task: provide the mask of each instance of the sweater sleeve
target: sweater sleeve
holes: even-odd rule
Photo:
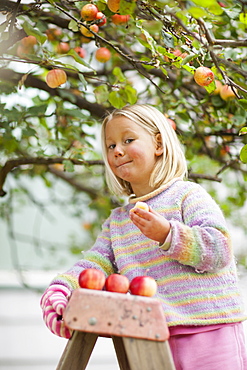
[[[171,244],[166,254],[180,263],[194,267],[197,273],[210,272],[215,272],[227,266],[233,260],[233,254],[230,237],[223,214],[219,207],[207,192],[199,185],[194,184],[183,197],[181,203],[181,208],[183,223],[175,220],[169,220],[171,224]]]
[[[83,253],[83,258],[77,262],[68,270],[64,273],[57,276],[53,279],[50,285],[57,284],[62,285],[66,287],[71,291],[79,287],[78,278],[81,272],[82,271],[87,268],[95,268],[100,270],[104,272],[106,276],[116,272],[114,255],[111,246],[110,229],[109,225],[110,223],[110,219],[107,219],[104,223],[102,227],[102,231],[99,235],[95,243],[91,249]]]

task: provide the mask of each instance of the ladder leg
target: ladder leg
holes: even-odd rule
[[[113,336],[112,338],[114,346],[118,361],[120,369],[121,370],[131,370],[128,360],[123,342],[123,338],[121,337]]]
[[[96,334],[74,331],[72,338],[68,342],[65,348],[61,358],[57,367],[57,370],[85,370],[90,357],[98,337],[98,335]]]
[[[130,338],[126,337],[125,339],[123,336],[123,342],[126,352],[130,366],[130,370],[176,370],[174,364],[168,341],[163,342],[159,342],[141,339]]]

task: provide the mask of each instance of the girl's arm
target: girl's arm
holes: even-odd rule
[[[171,228],[171,242],[170,247],[165,253],[182,264],[191,266],[195,268],[197,272],[215,272],[227,266],[233,260],[233,254],[230,237],[222,211],[208,193],[200,185],[195,185],[189,191],[183,199],[181,204],[181,208],[183,223],[174,220],[170,220]]]
[[[63,274],[58,275],[51,283],[49,287],[46,289],[41,298],[40,304],[43,312],[43,318],[45,323],[51,332],[61,337],[70,338],[72,333],[64,324],[62,317],[72,291],[73,290],[79,287],[78,280],[79,275],[82,270],[88,268],[95,268],[99,269],[108,275],[114,272],[114,255],[111,246],[109,224],[109,220],[107,220],[103,226],[102,232],[97,239],[95,244],[90,251],[84,253],[84,258],[76,263],[75,263],[73,267]]]

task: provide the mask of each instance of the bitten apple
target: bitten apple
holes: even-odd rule
[[[197,84],[201,86],[208,86],[213,80],[214,82],[214,73],[210,70],[212,69],[203,66],[199,66],[195,71],[194,75],[194,79]]]
[[[149,206],[144,202],[138,201],[138,203],[137,201],[135,205],[130,211],[130,212],[134,212],[138,214],[141,218],[141,216],[138,212],[138,209],[141,209],[146,211],[149,212]]]
[[[131,294],[135,295],[139,295],[144,296],[151,297],[156,294],[157,288],[157,284],[154,278],[153,278],[149,276],[137,276],[139,277],[135,277],[130,283],[130,290]]]
[[[108,276],[105,283],[105,287],[107,291],[122,293],[127,293],[129,289],[129,285],[130,285],[128,278],[126,276],[118,274],[112,274]]]
[[[102,290],[104,286],[105,282],[105,276],[103,272],[94,268],[90,268],[83,270],[80,274],[78,280],[79,286],[82,288],[97,290]]]

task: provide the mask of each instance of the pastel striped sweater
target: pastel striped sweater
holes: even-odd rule
[[[101,233],[98,237],[93,247],[83,255],[83,259],[79,261],[65,273],[57,276],[51,284],[62,284],[72,290],[78,287],[78,275],[85,268],[95,267],[102,270],[107,275],[117,271],[121,274],[126,275],[130,281],[136,276],[147,275],[152,276],[156,281],[158,285],[157,299],[161,301],[166,317],[169,326],[186,325],[207,325],[221,323],[239,322],[246,319],[238,287],[236,268],[230,238],[223,215],[218,206],[208,193],[198,184],[177,178],[155,191],[140,198],[132,198],[127,205],[113,210],[109,218],[104,222]],[[171,235],[170,246],[169,250],[163,250],[158,243],[145,237],[129,218],[129,212],[136,201],[144,201],[168,220],[171,225]]]

